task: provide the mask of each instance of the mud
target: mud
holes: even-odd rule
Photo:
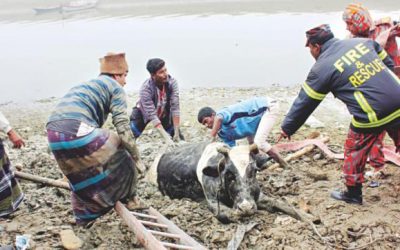
[[[370,188],[364,185],[364,205],[360,206],[350,205],[332,200],[328,195],[331,190],[342,188],[341,169],[342,161],[327,159],[317,148],[311,153],[290,162],[291,169],[270,171],[265,170],[257,175],[264,194],[285,200],[295,207],[309,213],[315,218],[315,227],[324,239],[318,236],[307,223],[298,221],[284,214],[259,211],[253,216],[241,219],[240,224],[258,223],[255,227],[245,234],[240,249],[324,249],[328,248],[345,249],[398,249],[400,241],[400,209],[398,204],[400,196],[400,168],[388,163],[385,172],[388,176],[380,182],[380,187]],[[134,236],[113,210],[96,221],[90,229],[84,229],[75,225],[68,191],[42,185],[26,181],[20,181],[26,197],[18,210],[7,219],[0,219],[0,246],[14,245],[16,235],[29,234],[34,249],[63,249],[59,234],[64,229],[72,229],[83,242],[83,249],[141,249]],[[9,119],[14,127],[26,140],[27,146],[19,151],[8,148],[9,156],[14,166],[21,165],[24,172],[54,179],[62,178],[62,174],[47,147],[45,124],[48,115],[57,99],[47,99],[28,104],[10,103],[0,104],[0,109]],[[228,244],[239,224],[221,224],[211,214],[204,203],[196,203],[186,199],[172,200],[161,195],[156,188],[147,183],[141,178],[138,185],[138,192],[142,200],[155,208],[194,238],[211,249],[224,249]],[[217,108],[251,97],[267,95],[281,101],[281,120],[299,89],[274,86],[269,88],[235,89],[214,88],[210,89],[193,89],[182,91],[181,95],[182,131],[187,139],[192,142],[208,140],[207,131],[197,123],[197,110],[205,105]],[[315,118],[324,123],[326,127],[316,129],[303,126],[291,140],[300,140],[305,138],[311,133],[317,131],[330,138],[329,145],[332,150],[342,152],[350,117],[343,105],[329,95],[313,114]],[[138,143],[144,161],[148,168],[162,145],[162,140],[152,128],[148,128]],[[269,139],[272,143],[278,135],[280,121],[278,121]],[[129,102],[132,106],[137,98],[137,93],[129,94]],[[109,121],[105,126],[113,128]]]

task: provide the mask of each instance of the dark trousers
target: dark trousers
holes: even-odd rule
[[[136,107],[134,107],[131,114],[130,119],[130,126],[135,138],[137,138],[141,135],[148,123],[149,122],[145,123],[143,115],[140,109]],[[170,134],[172,138],[173,137],[175,133],[174,128],[171,117],[168,115],[160,119],[161,123],[161,124],[168,134]],[[180,133],[180,139],[184,140],[184,138],[181,132]]]

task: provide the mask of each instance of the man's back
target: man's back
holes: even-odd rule
[[[376,43],[368,39],[353,39],[341,40],[333,39],[327,42],[327,46],[322,52],[312,69],[307,80],[307,84],[314,90],[324,94],[330,91],[338,98],[346,104],[350,112],[354,117],[353,123],[354,127],[367,128],[379,127],[400,116],[397,112],[400,108],[400,81],[386,65],[381,61],[388,57],[385,51],[380,48]],[[384,61],[389,67],[393,67],[392,61]]]
[[[231,146],[235,144],[234,141],[249,136],[254,136],[257,130],[261,118],[266,110],[268,106],[268,102],[266,97],[256,97],[225,107],[216,113],[218,116],[222,117],[222,126],[220,131],[218,134],[225,142]]]
[[[102,127],[109,113],[112,112],[118,116],[119,113],[126,113],[126,106],[125,93],[121,86],[111,78],[107,76],[102,76],[85,83],[84,83],[72,88],[59,102],[49,118],[49,122],[66,119],[72,119],[84,122],[95,127]],[[113,114],[113,119],[115,118]]]

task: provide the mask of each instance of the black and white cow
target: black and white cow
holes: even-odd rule
[[[256,173],[258,169],[255,158],[257,149],[252,153],[248,145],[229,147],[225,144],[217,142],[211,143],[205,143],[188,144],[172,150],[157,157],[150,169],[147,175],[147,180],[158,186],[160,191],[171,198],[189,198],[196,201],[201,201],[206,199],[209,208],[212,212],[221,222],[226,223],[234,221],[240,216],[253,214],[257,209],[257,205],[260,195],[260,189],[256,177]]]

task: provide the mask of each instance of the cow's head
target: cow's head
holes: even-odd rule
[[[215,178],[215,182],[219,183],[218,190],[218,200],[228,206],[234,208],[239,215],[249,215],[254,213],[257,209],[256,202],[259,198],[260,190],[259,186],[257,182],[256,175],[258,169],[255,158],[258,151],[257,147],[253,146],[244,145],[240,146],[234,146],[233,148],[223,147],[217,147],[218,154],[210,158],[209,158],[207,166],[203,170],[203,174],[211,178]]]

